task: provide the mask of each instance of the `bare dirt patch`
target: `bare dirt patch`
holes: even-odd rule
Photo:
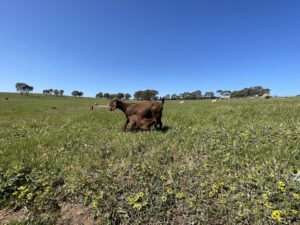
[[[22,209],[18,211],[4,209],[0,210],[0,224],[4,224],[14,222],[20,222],[26,219],[28,212],[29,211],[25,208]]]
[[[59,204],[60,210],[59,214],[59,218],[57,224],[61,224],[75,225],[80,224],[87,225],[91,225],[95,224],[95,222],[91,216],[89,214],[88,210],[83,205],[79,204],[75,204],[63,202]]]

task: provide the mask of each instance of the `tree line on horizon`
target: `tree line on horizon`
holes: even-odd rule
[[[255,87],[244,88],[240,90],[231,91],[227,90],[217,90],[216,93],[220,96],[216,96],[213,91],[206,92],[202,96],[202,91],[198,90],[191,92],[185,92],[177,94],[169,94],[163,97],[164,98],[169,100],[186,99],[186,100],[191,99],[213,99],[222,96],[229,96],[232,98],[240,98],[255,97],[259,97],[267,93],[269,94],[271,90],[268,88],[264,88],[261,86],[253,86]],[[124,93],[120,92],[115,94],[114,93],[100,92],[96,94],[96,98],[108,99],[112,99],[116,98],[120,99],[127,100],[131,99],[132,97],[136,100],[155,100],[159,99],[158,95],[159,93],[157,90],[148,89],[144,90],[138,90],[132,95],[128,93]],[[18,82],[15,86],[17,91],[22,95],[27,95],[33,91],[33,86],[23,83]],[[65,90],[51,89],[45,89],[42,94],[48,95],[63,96]],[[81,97],[85,94],[81,91],[74,90],[71,93],[72,96],[77,97]]]
[[[43,90],[43,94],[47,95],[51,95],[54,94],[56,96],[63,96],[64,90],[60,90],[56,89],[52,90],[54,89],[45,89],[47,90]]]

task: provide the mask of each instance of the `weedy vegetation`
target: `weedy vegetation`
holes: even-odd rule
[[[176,101],[165,101],[162,121],[165,127],[162,131],[142,132],[123,132],[124,114],[120,111],[111,112],[102,108],[88,109],[96,100],[99,105],[107,104],[108,100],[99,100],[85,98],[59,97],[35,95],[23,96],[1,93],[0,98],[0,210],[8,209],[17,211],[26,209],[27,215],[21,222],[25,224],[49,224],[62,223],[61,205],[68,203],[82,205],[96,224],[300,224],[300,98],[276,99],[264,100],[260,99],[227,100],[214,102],[208,101],[185,101],[183,105]]]

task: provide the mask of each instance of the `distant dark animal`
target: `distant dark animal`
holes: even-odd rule
[[[157,124],[157,121],[155,117],[148,119],[140,117],[142,116],[137,115],[133,115],[128,117],[129,119],[129,124],[127,126],[127,130],[134,130],[139,128],[140,129],[144,131],[148,131],[150,130],[152,126]]]
[[[155,122],[154,126],[156,127],[158,123],[160,129],[162,129],[162,120],[161,122],[163,108],[164,106],[164,99],[162,99],[162,102],[151,101],[134,103],[126,103],[122,101],[117,99],[113,99],[109,104],[109,110],[112,111],[118,108],[119,109],[123,111],[126,117],[126,120],[124,130],[126,131],[127,126],[130,121],[130,117],[135,115],[143,119],[149,119],[154,121],[154,117],[155,118]]]
[[[94,109],[93,104],[92,107],[91,105],[89,109],[92,110]]]
[[[9,100],[8,96],[7,98],[6,96],[5,100]]]

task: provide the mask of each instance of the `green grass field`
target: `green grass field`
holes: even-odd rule
[[[90,217],[83,223],[112,224],[300,224],[300,98],[276,99],[265,100],[261,99],[228,100],[215,102],[207,101],[185,101],[184,105],[176,101],[166,101],[162,120],[165,127],[163,131],[143,132],[122,132],[125,119],[124,114],[118,110],[111,112],[104,108],[88,109],[95,102],[101,105],[108,104],[107,100],[36,95],[24,96],[1,93],[0,98],[0,209],[17,211],[26,209],[26,217],[20,219],[25,224],[71,224],[72,220],[67,215],[73,215],[72,206],[80,206],[84,213],[81,218]],[[62,211],[62,204],[69,204],[70,210]],[[6,219],[7,223],[16,224]]]

